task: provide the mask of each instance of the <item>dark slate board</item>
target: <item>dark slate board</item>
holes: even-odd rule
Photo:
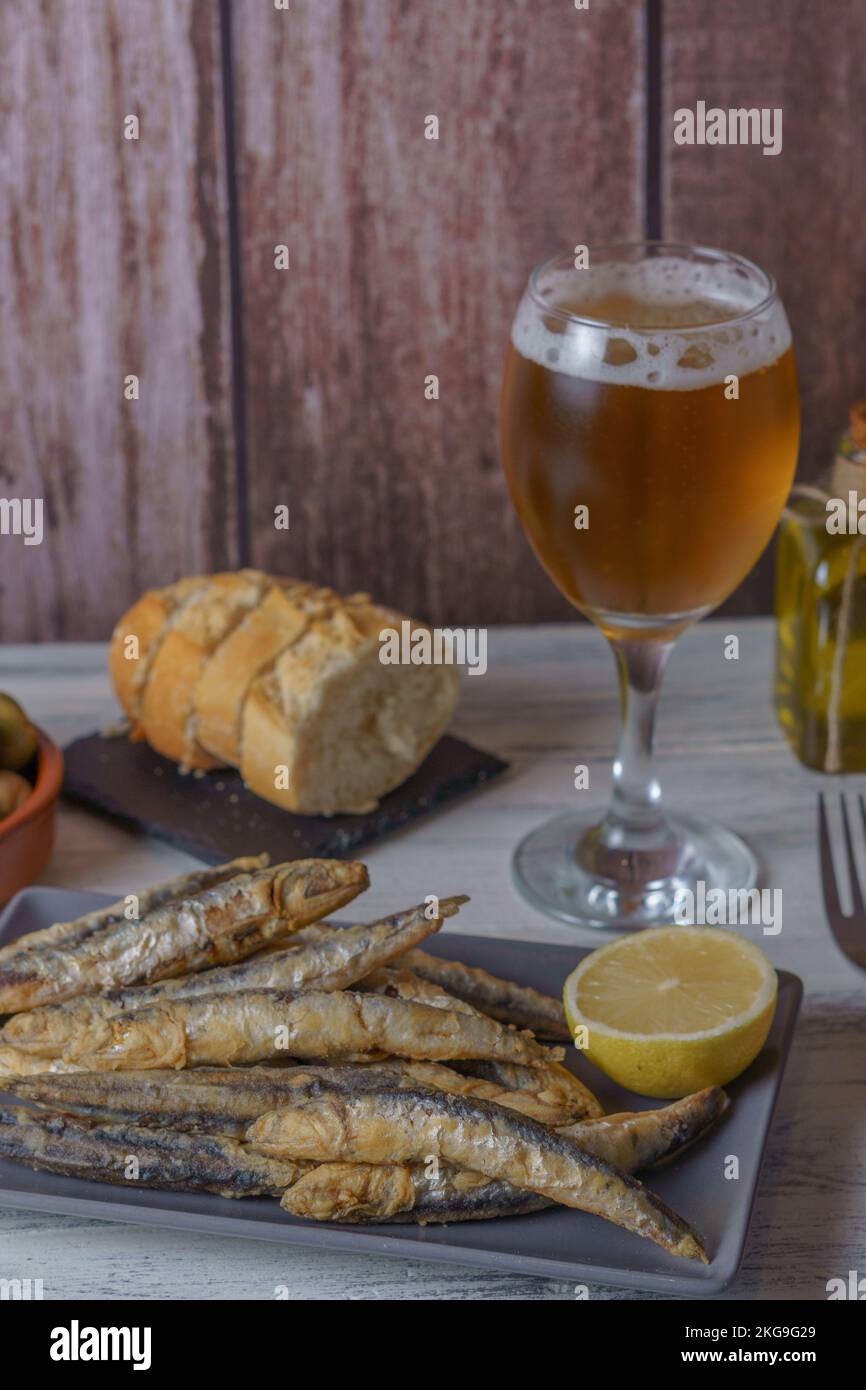
[[[483,784],[506,769],[507,763],[449,735],[441,739],[415,774],[404,784],[384,798],[375,812],[358,816],[314,817],[288,814],[245,789],[239,773],[224,768],[202,776],[182,775],[175,764],[152,751],[146,743],[134,743],[124,736],[107,737],[95,734],[74,741],[65,750],[64,796],[145,833],[159,837],[209,863],[219,863],[236,856],[267,851],[274,861],[312,857],[346,857],[359,847],[440,808],[458,796]]]

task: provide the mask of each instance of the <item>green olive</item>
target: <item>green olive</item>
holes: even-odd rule
[[[10,771],[0,771],[0,821],[16,810],[31,794],[33,790],[31,784],[17,773]]]
[[[38,744],[38,733],[19,704],[9,695],[0,693],[0,768],[18,771],[27,766],[35,754]]]

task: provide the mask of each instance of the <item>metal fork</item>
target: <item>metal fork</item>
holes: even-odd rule
[[[848,811],[844,795],[840,793],[840,803],[845,854],[847,865],[852,906],[852,912],[846,915],[842,910],[834,868],[829,825],[823,792],[818,794],[818,808],[819,848],[825,911],[836,942],[845,955],[858,967],[866,972],[866,904],[858,875]],[[863,830],[866,835],[866,804],[861,793],[857,798]]]

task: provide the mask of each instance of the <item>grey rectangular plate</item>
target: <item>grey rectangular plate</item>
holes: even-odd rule
[[[731,1283],[741,1260],[767,1138],[802,995],[801,981],[787,972],[780,972],[778,1006],[770,1036],[759,1058],[729,1089],[733,1104],[716,1129],[677,1160],[649,1176],[649,1185],[704,1237],[712,1262],[705,1266],[669,1255],[652,1243],[584,1213],[557,1207],[522,1217],[435,1227],[317,1225],[284,1215],[275,1200],[263,1198],[234,1200],[204,1195],[131,1190],[40,1172],[0,1160],[0,1205],[326,1248],[400,1256],[552,1277],[577,1284],[600,1283],[693,1297],[717,1293]],[[425,949],[523,982],[557,996],[565,977],[586,952],[577,948],[449,934],[425,942]],[[109,901],[104,895],[35,887],[18,894],[0,918],[0,945],[59,920],[69,920]],[[656,1104],[623,1091],[570,1049],[569,1063],[596,1092],[608,1112],[647,1108]],[[731,1154],[739,1159],[739,1178],[725,1178],[725,1162]]]

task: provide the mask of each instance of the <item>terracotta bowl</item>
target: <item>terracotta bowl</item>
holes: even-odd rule
[[[39,730],[37,774],[33,791],[19,807],[0,822],[0,902],[4,902],[33,881],[47,862],[53,845],[55,812],[63,780],[63,758],[60,748]]]

